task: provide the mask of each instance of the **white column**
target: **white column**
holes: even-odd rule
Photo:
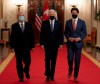
[[[100,22],[98,22],[97,25],[97,42],[96,47],[99,47],[100,49]]]
[[[0,28],[2,28],[3,20],[3,2],[4,1],[0,0]]]

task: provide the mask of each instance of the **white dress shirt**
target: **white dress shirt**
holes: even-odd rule
[[[52,20],[49,19],[50,24],[51,24],[51,20],[53,23],[53,29],[54,27],[55,20],[56,19]]]
[[[20,27],[23,32],[25,27],[25,22],[19,22]],[[22,27],[22,23],[23,25],[23,30]]]

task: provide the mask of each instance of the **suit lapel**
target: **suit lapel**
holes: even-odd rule
[[[80,22],[79,18],[77,22],[76,30],[81,27],[78,26],[80,26]]]
[[[46,27],[50,30],[48,31],[51,31],[50,21],[48,19],[48,25],[47,26],[49,27]]]
[[[57,26],[57,21],[55,19],[54,26],[54,32],[56,30]]]
[[[73,32],[73,29],[72,18],[69,23],[70,23],[70,27]]]
[[[19,29],[20,27],[19,22],[17,22],[17,25]]]
[[[26,21],[24,24],[24,32],[26,30],[27,26]]]
[[[17,26],[16,24],[18,30],[21,31],[22,31],[20,27],[19,22],[17,22]]]
[[[25,31],[27,27],[26,21],[23,26],[25,26],[22,28],[24,28],[22,32],[26,32]]]

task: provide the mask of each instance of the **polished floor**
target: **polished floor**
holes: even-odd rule
[[[3,44],[0,44],[0,63],[4,60],[9,53],[10,51],[10,46],[8,44],[5,48]]]
[[[100,49],[98,48],[88,46],[88,47],[85,48],[85,49],[88,53],[99,61],[100,61]]]
[[[9,53],[10,51],[10,46],[8,44],[5,48],[3,44],[0,44],[0,64],[2,62]],[[85,51],[88,52],[88,53],[99,61],[100,61],[100,49],[94,48],[96,47],[92,48],[90,47],[92,46],[89,46],[85,48]]]

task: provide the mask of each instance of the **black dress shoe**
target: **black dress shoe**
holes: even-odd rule
[[[68,73],[68,79],[70,79],[72,75],[72,72]]]
[[[78,82],[77,78],[74,78],[74,81],[77,82]]]
[[[50,79],[49,76],[47,76],[46,81],[47,82],[49,82]]]
[[[53,81],[54,81],[54,77],[50,77],[50,80]]]
[[[27,79],[31,79],[30,78],[29,72],[26,72],[25,68],[24,71],[24,72]]]
[[[30,77],[29,73],[26,73],[26,78],[29,79],[30,79]]]
[[[24,82],[24,80],[22,79],[20,79],[19,82]]]

